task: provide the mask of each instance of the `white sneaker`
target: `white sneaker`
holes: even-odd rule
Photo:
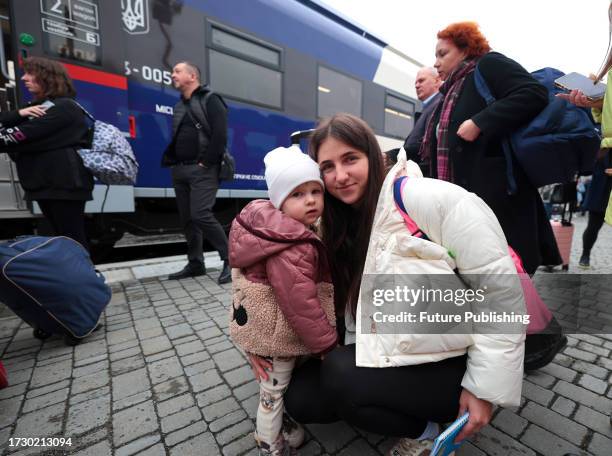
[[[284,411],[283,416],[282,433],[285,440],[291,448],[299,448],[303,444],[305,436],[305,432],[303,426],[298,423],[294,420]]]
[[[386,456],[426,456],[430,455],[433,444],[433,440],[418,440],[406,438],[401,438],[396,443],[388,452]]]

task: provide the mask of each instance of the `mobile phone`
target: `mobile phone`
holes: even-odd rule
[[[46,110],[55,105],[51,100],[47,100],[38,106]]]
[[[587,98],[593,101],[601,99],[604,97],[606,89],[606,84],[600,82],[596,82],[589,78],[579,73],[574,72],[565,75],[555,80],[554,83],[559,88],[570,91],[573,90],[579,90],[584,93]]]

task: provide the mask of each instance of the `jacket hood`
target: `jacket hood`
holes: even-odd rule
[[[231,266],[235,268],[246,268],[264,260],[271,256],[304,241],[322,246],[321,242],[314,232],[301,223],[293,219],[274,207],[269,200],[255,200],[248,204],[241,212],[232,223],[229,239],[229,258]]]

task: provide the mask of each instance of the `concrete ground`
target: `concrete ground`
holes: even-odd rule
[[[0,306],[0,356],[9,372],[10,387],[0,391],[0,453],[12,455],[38,454],[117,455],[256,455],[252,433],[259,392],[245,359],[228,338],[228,307],[230,303],[230,286],[217,286],[215,270],[210,276],[173,282],[157,276],[181,268],[183,259],[175,258],[166,267],[156,263],[104,267],[113,280],[113,298],[103,317],[105,327],[78,347],[67,347],[56,337],[43,343],[32,337],[30,328]],[[461,455],[561,455],[568,453],[612,456],[612,427],[608,418],[612,410],[612,334],[570,336],[569,345],[548,367],[524,378],[522,404],[517,410],[497,409],[491,424],[457,453]],[[391,445],[393,440],[360,431],[344,423],[308,426],[308,439],[300,455],[381,455]],[[612,227],[604,226],[591,259],[594,269],[588,273],[612,274]],[[16,446],[17,438],[54,437],[71,438],[71,446],[51,447]],[[585,220],[577,218],[570,272],[575,272]],[[612,307],[612,292],[601,289],[601,297]]]

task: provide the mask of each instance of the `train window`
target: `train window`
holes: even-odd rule
[[[73,60],[99,65],[101,61],[102,51],[101,45],[99,15],[99,0],[93,0],[74,2],[63,2],[52,0],[40,0],[41,23],[44,47],[47,54]]]
[[[280,67],[280,51],[254,42],[231,33],[225,31],[213,26],[212,29],[212,44],[216,47],[223,48],[234,52],[259,62],[271,65],[275,67]]]
[[[278,71],[223,53],[209,49],[209,60],[210,84],[218,92],[243,100],[280,109],[282,105],[282,73]]]
[[[327,117],[335,114],[338,112],[346,112],[360,117],[362,105],[362,86],[361,82],[357,80],[319,65],[318,76],[318,118]]]
[[[410,133],[414,125],[414,118],[415,106],[413,102],[395,95],[387,93],[386,95],[385,112],[385,133],[389,135],[403,139]]]
[[[208,63],[210,84],[217,91],[225,95],[244,101],[278,109],[282,108],[283,77],[282,68],[282,49],[252,36],[223,27],[209,21],[209,36]]]

